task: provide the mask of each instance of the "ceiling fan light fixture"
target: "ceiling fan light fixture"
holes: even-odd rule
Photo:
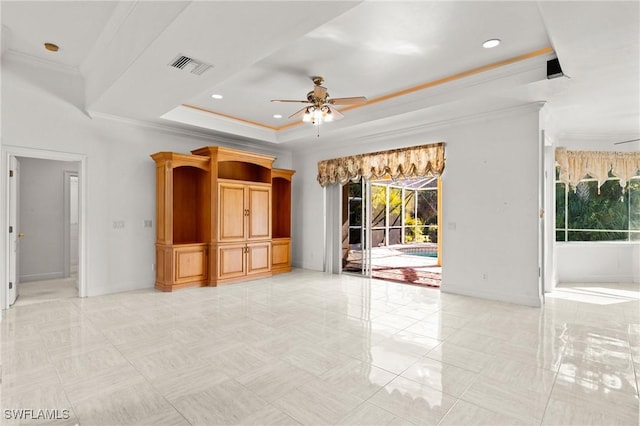
[[[501,43],[501,40],[499,39],[490,39],[485,41],[484,41],[482,45],[484,48],[488,49],[496,47]]]
[[[312,124],[317,125],[318,125],[322,124],[324,116],[325,113],[323,112],[321,108],[313,107],[313,109],[311,113],[311,118]]]
[[[307,107],[303,116],[302,119],[303,122],[311,122],[312,120],[312,118],[311,107]]]
[[[342,113],[334,107],[337,105],[352,105],[356,106],[365,104],[367,100],[365,96],[335,98],[331,98],[328,93],[326,88],[319,85],[323,83],[322,77],[313,77],[314,89],[307,93],[307,100],[273,99],[270,102],[304,103],[309,105],[299,110],[290,116],[289,119],[301,119],[305,124],[309,122],[317,126],[327,122],[338,120],[344,117]]]
[[[326,106],[324,106],[323,109],[323,121],[327,122],[331,122],[334,120],[333,115],[330,109]]]

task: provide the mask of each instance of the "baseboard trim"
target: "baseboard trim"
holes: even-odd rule
[[[91,297],[124,292],[146,289],[154,289],[155,281],[145,283],[143,282],[124,282],[108,286],[110,287],[102,287],[92,288],[90,284],[88,287],[88,297]]]
[[[37,274],[26,275],[20,276],[18,282],[24,282],[41,281],[58,279],[65,278],[64,272],[53,272],[49,273]]]
[[[439,289],[445,293],[455,294],[474,297],[484,299],[517,304],[535,307],[541,307],[541,302],[539,298],[522,295],[507,294],[494,292],[477,291],[461,288],[452,288],[448,286],[443,286]]]

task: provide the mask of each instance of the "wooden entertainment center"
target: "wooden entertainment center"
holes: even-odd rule
[[[274,157],[216,146],[210,146],[195,150],[188,154],[161,152],[151,155],[156,164],[156,256],[157,262],[155,287],[164,292],[188,286],[215,286],[264,277],[291,270],[291,183],[294,170],[273,169]]]

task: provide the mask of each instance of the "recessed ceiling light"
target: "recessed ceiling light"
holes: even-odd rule
[[[274,113],[273,118],[279,119],[282,118],[282,115],[280,114],[275,114]]]
[[[214,99],[223,99],[223,96],[219,94],[213,94],[210,96]]]
[[[45,49],[52,52],[56,52],[59,50],[59,46],[53,43],[49,43],[47,41],[44,45]]]
[[[492,48],[497,46],[501,43],[500,39],[490,39],[483,42],[482,46],[487,49]]]

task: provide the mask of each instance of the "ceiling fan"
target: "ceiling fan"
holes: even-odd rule
[[[367,103],[366,97],[361,96],[355,97],[331,98],[326,88],[322,86],[324,79],[319,76],[314,76],[312,79],[314,86],[313,90],[307,93],[307,100],[271,100],[271,102],[289,102],[310,104],[288,117],[291,119],[297,119],[301,118],[305,122],[310,122],[315,125],[343,118],[343,114],[334,105],[359,105]]]

